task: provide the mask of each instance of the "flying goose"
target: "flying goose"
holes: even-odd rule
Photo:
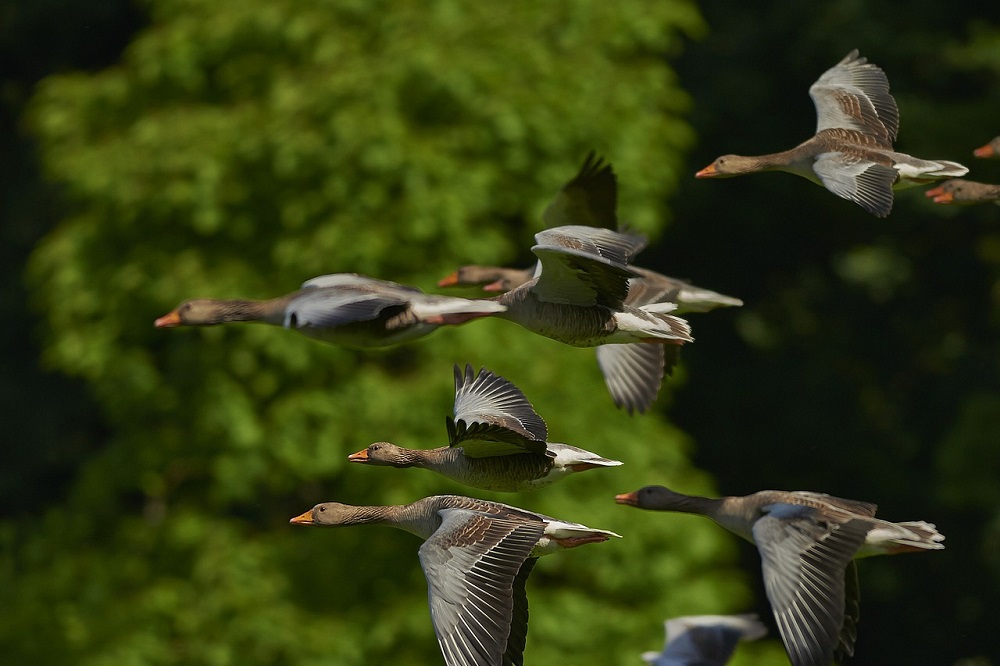
[[[680,494],[661,486],[647,486],[635,492],[616,495],[616,502],[645,509],[690,513],[707,516],[721,526],[756,545],[761,557],[765,590],[783,641],[793,666],[828,666],[836,653],[853,655],[860,596],[854,559],[871,555],[942,549],[944,536],[938,533],[934,525],[921,521],[894,523],[875,518],[876,505],[814,492],[765,490],[746,496],[732,496],[716,499]]]
[[[548,229],[535,235],[536,244],[531,250],[538,258],[538,270],[531,280],[491,300],[506,307],[493,316],[512,321],[533,332],[570,345],[580,347],[613,346],[598,359],[615,404],[628,410],[645,411],[655,399],[662,381],[666,355],[664,345],[671,347],[670,355],[674,356],[677,346],[693,340],[687,322],[671,313],[678,307],[670,301],[631,305],[626,302],[629,292],[629,280],[638,274],[628,266],[635,253],[646,245],[643,237],[602,228],[569,225]]]
[[[353,347],[381,347],[409,341],[424,336],[445,324],[459,324],[472,319],[502,312],[505,306],[488,300],[475,300],[423,293],[419,289],[351,273],[323,275],[306,281],[299,290],[271,300],[241,300],[195,299],[186,301],[154,322],[156,327],[194,326],[250,321],[263,322],[296,330],[311,338]]]
[[[607,459],[585,450],[564,444],[547,441],[547,427],[522,392],[508,380],[482,368],[476,376],[471,366],[466,364],[464,374],[456,364],[454,368],[455,386],[454,418],[447,417],[449,446],[426,450],[407,449],[388,442],[377,442],[347,457],[350,461],[364,464],[397,467],[420,467],[431,470],[468,486],[493,491],[511,492],[541,488],[573,473],[595,468],[622,465],[620,461]]]
[[[817,130],[814,136],[790,150],[761,156],[723,155],[695,174],[697,178],[728,177],[773,170],[785,171],[802,176],[825,187],[839,197],[853,201],[876,217],[886,217],[893,206],[893,190],[966,174],[969,169],[952,161],[919,159],[892,149],[900,125],[897,104],[889,91],[888,79],[880,68],[870,63],[855,50],[824,74],[808,89],[817,111]]]
[[[430,496],[406,505],[384,506],[355,506],[333,502],[323,503],[290,520],[292,524],[336,527],[363,524],[382,524],[403,529],[425,540],[417,553],[427,581],[431,619],[446,666],[522,666],[527,631],[528,611],[525,583],[538,558],[561,549],[605,541],[617,534],[553,518],[500,503],[453,495]]]
[[[970,205],[986,203],[994,203],[1000,205],[1000,185],[982,183],[960,179],[950,179],[925,192],[926,196],[933,199],[933,203],[944,204],[955,204]]]

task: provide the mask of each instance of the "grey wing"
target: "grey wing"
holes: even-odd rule
[[[852,560],[848,566],[845,575],[845,608],[844,623],[839,638],[839,643],[834,656],[840,661],[847,657],[853,656],[857,633],[857,627],[860,617],[860,587],[856,561]]]
[[[646,411],[656,399],[661,385],[664,372],[666,352],[670,352],[674,363],[679,346],[666,351],[666,345],[654,343],[633,343],[629,344],[609,344],[598,346],[596,350],[597,360],[607,387],[616,406],[625,409],[631,414],[635,409],[641,413]]]
[[[566,225],[545,230],[535,235],[536,246],[578,250],[597,257],[601,257],[617,264],[626,264],[631,263],[635,255],[645,248],[648,239],[639,234],[581,225]]]
[[[764,508],[768,513],[755,522],[752,529],[754,540],[761,555],[765,590],[784,644],[793,666],[829,666],[839,642],[845,615],[845,573],[849,564],[863,543],[872,523],[863,519],[854,519],[842,524],[828,522],[813,509],[801,505],[777,504]]]
[[[301,284],[303,289],[320,288],[341,288],[349,290],[379,292],[405,296],[415,293],[420,294],[424,292],[416,288],[405,286],[394,282],[377,279],[353,273],[339,273],[315,277]]]
[[[598,227],[615,228],[617,224],[616,210],[617,188],[616,178],[610,165],[592,152],[587,157],[576,176],[565,184],[543,213],[543,219],[547,226],[551,227],[574,224]]]
[[[290,302],[285,311],[285,326],[291,328],[313,327],[318,328],[331,328],[359,322],[374,320],[382,316],[392,316],[408,307],[408,301],[402,299],[382,296],[376,293],[364,291],[316,288],[303,290],[301,294]]]
[[[513,610],[510,631],[502,662],[503,666],[523,666],[523,653],[526,641],[528,618],[528,606],[525,588],[526,581],[538,559],[533,557],[526,560],[519,570],[513,584]]]
[[[466,365],[464,374],[456,364],[454,368],[455,387],[454,419],[448,419],[449,441],[451,446],[461,446],[469,457],[482,457],[529,452],[543,453],[546,449],[547,427],[543,419],[534,409],[521,390],[508,380],[485,369],[474,375],[471,365]]]
[[[507,651],[516,604],[525,603],[527,598],[515,599],[514,586],[518,575],[544,531],[544,523],[498,518],[465,509],[444,509],[439,512],[443,522],[419,550],[419,558],[427,580],[431,617],[446,666],[481,666],[485,664],[500,664]],[[526,633],[526,608],[518,610],[525,625],[519,632]]]
[[[897,105],[889,90],[889,82],[884,72],[874,64],[869,63],[854,50],[839,63],[825,72],[809,89],[817,114],[817,133],[823,130],[841,128],[858,130],[880,138],[885,146],[890,148],[898,133],[899,117]]]
[[[826,188],[836,195],[854,202],[870,213],[879,217],[886,217],[892,209],[893,195],[892,187],[898,176],[895,169],[871,161],[837,152],[819,154],[813,165],[813,169]]]

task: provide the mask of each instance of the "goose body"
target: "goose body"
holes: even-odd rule
[[[778,170],[796,174],[822,185],[838,196],[854,202],[878,217],[887,217],[893,205],[893,188],[901,188],[964,175],[969,169],[953,161],[920,159],[893,149],[899,126],[898,108],[889,90],[888,79],[880,68],[868,62],[854,50],[835,66],[828,70],[811,86],[809,92],[817,111],[817,129],[814,136],[790,150],[761,156],[723,155],[695,175],[700,178],[729,177],[764,171]]]
[[[756,545],[761,557],[765,589],[783,641],[793,666],[828,666],[836,653],[853,654],[858,616],[859,591],[854,559],[870,555],[942,549],[944,538],[933,525],[922,521],[895,523],[875,518],[876,506],[870,503],[845,499],[808,491],[762,491],[742,497],[706,498],[681,494],[660,486],[647,486],[637,491],[616,496],[617,502],[647,509],[691,513],[708,517],[723,527]]]
[[[320,276],[305,282],[298,291],[271,300],[242,300],[196,299],[186,301],[154,323],[158,327],[209,325],[246,321],[267,323],[291,329],[318,340],[355,347],[379,347],[403,343],[426,335],[445,324],[459,324],[472,319],[501,312],[505,306],[486,300],[473,300],[425,293],[415,288],[351,273]]]
[[[566,548],[605,541],[618,534],[557,519],[504,504],[455,495],[441,495],[424,498],[410,504],[391,506],[355,506],[333,502],[319,504],[291,520],[293,524],[337,527],[364,524],[382,524],[409,531],[425,541],[417,553],[427,581],[431,619],[446,666],[481,666],[522,665],[527,628],[528,612],[525,583],[538,557]]]
[[[511,492],[536,489],[550,484],[572,473],[600,467],[618,466],[622,463],[573,446],[547,441],[547,427],[522,392],[509,381],[484,369],[475,374],[468,364],[463,372],[455,365],[455,394],[454,417],[448,419],[449,446],[426,450],[407,449],[387,442],[377,442],[349,457],[350,461],[363,464],[399,467],[419,467],[433,471],[468,486],[492,491]]]
[[[665,646],[661,652],[646,652],[641,656],[649,666],[723,666],[729,661],[739,642],[756,640],[767,634],[766,628],[754,614],[739,615],[709,615],[676,617],[665,621]]]
[[[938,204],[950,204],[971,205],[989,203],[1000,205],[1000,185],[982,183],[960,179],[950,179],[933,188],[926,191],[925,195]]]

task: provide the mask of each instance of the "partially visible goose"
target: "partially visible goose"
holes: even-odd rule
[[[739,642],[756,640],[766,635],[767,630],[754,613],[741,615],[709,615],[676,617],[665,621],[665,646],[661,652],[646,652],[641,655],[644,661],[651,666],[723,666],[729,661]]]
[[[828,666],[836,653],[853,655],[860,595],[854,558],[882,554],[941,549],[943,537],[932,524],[921,521],[894,523],[875,518],[876,505],[807,491],[762,491],[746,496],[733,496],[714,499],[680,494],[661,486],[647,486],[635,492],[617,495],[616,502],[651,510],[684,512],[707,516],[723,527],[755,544],[761,556],[764,584],[781,636],[793,666]]]
[[[667,349],[662,346],[602,345],[596,348],[597,359],[607,385],[616,405],[629,410],[645,411],[656,398],[660,382],[653,379],[671,373],[679,358],[679,347]],[[628,266],[636,275],[629,279],[628,292],[623,304],[634,307],[663,303],[675,304],[674,315],[690,312],[707,312],[718,307],[743,305],[742,300],[720,294],[645,268]],[[484,285],[483,290],[505,292],[524,284],[533,277],[534,269],[519,269],[472,265],[465,265],[440,282],[439,286],[465,286]]]
[[[998,136],[993,138],[990,142],[974,150],[973,153],[976,157],[985,158],[1000,158],[1000,136]]]
[[[354,506],[332,502],[320,504],[291,520],[293,524],[337,527],[364,524],[382,524],[403,529],[425,540],[417,553],[427,581],[431,618],[446,666],[481,666],[522,665],[527,630],[528,610],[525,583],[538,557],[566,548],[605,541],[618,534],[560,520],[504,504],[460,496],[444,495],[428,497],[406,505],[388,506]]]
[[[1000,185],[982,183],[960,179],[950,179],[936,187],[926,191],[925,196],[933,198],[934,203],[943,204],[955,204],[970,205],[988,203],[994,203],[1000,205]]]
[[[211,325],[232,322],[262,322],[297,330],[307,336],[328,342],[359,347],[380,347],[404,342],[424,336],[443,324],[459,324],[472,319],[502,312],[506,308],[501,304],[485,300],[475,300],[423,293],[419,289],[355,274],[344,273],[320,276],[304,282],[300,290],[269,300],[237,300],[197,299],[185,301],[169,313],[155,320],[156,327]]]
[[[620,461],[607,459],[580,448],[548,441],[546,424],[519,389],[505,378],[483,369],[475,376],[471,366],[466,365],[464,374],[456,364],[454,369],[455,381],[454,418],[447,418],[449,446],[426,450],[406,449],[387,442],[377,442],[348,457],[349,461],[372,465],[399,467],[419,467],[431,470],[466,485],[487,490],[509,492],[536,489],[550,484],[572,473],[595,468],[622,465]]]
[[[824,74],[808,89],[817,111],[817,130],[814,136],[790,150],[761,156],[725,155],[695,174],[697,178],[728,177],[770,170],[785,171],[802,176],[825,187],[838,196],[854,202],[877,217],[887,217],[893,205],[893,187],[900,188],[963,175],[969,171],[966,167],[951,161],[921,159],[894,151],[893,144],[897,136],[899,121],[897,105],[889,90],[889,83],[883,71],[859,55],[856,49]]]
[[[646,245],[643,237],[602,228],[569,225],[545,230],[535,235],[536,244],[531,250],[539,258],[539,267],[535,277],[516,288],[492,299],[507,308],[494,316],[512,321],[538,334],[578,347],[614,345],[613,351],[601,359],[601,367],[616,405],[631,410],[645,411],[656,398],[664,371],[664,344],[672,348],[693,340],[687,321],[670,314],[677,306],[668,302],[633,306],[625,302],[629,292],[629,280],[637,274],[627,266],[635,253]]]
[[[702,313],[721,307],[736,307],[744,305],[742,300],[693,285],[687,281],[667,276],[649,269],[630,265],[629,267],[636,275],[629,280],[629,290],[624,302],[629,305],[643,305],[656,302],[670,302],[678,305],[673,314]],[[531,280],[536,268],[524,269],[476,265],[465,265],[438,282],[438,286],[480,286],[487,292],[507,292]]]

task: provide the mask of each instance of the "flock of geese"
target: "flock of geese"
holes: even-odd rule
[[[576,347],[593,347],[611,397],[619,408],[642,412],[652,405],[682,346],[692,341],[690,326],[679,314],[743,304],[740,300],[632,265],[646,239],[621,228],[616,217],[616,179],[610,166],[590,154],[577,175],[564,185],[543,216],[547,229],[535,235],[535,266],[524,269],[466,265],[439,282],[441,287],[478,285],[497,296],[473,299],[426,293],[419,289],[356,274],[333,274],[310,279],[297,291],[269,300],[190,299],[154,322],[157,327],[194,326],[253,321],[282,326],[323,341],[357,347],[377,347],[413,341],[442,327],[485,317],[505,318],[533,332]],[[658,485],[615,496],[616,503],[643,509],[699,514],[756,545],[760,555],[765,589],[784,646],[793,666],[823,666],[853,653],[858,622],[859,588],[855,560],[870,555],[941,549],[944,537],[924,521],[893,523],[875,517],[876,505],[815,492],[766,490],[742,497],[705,498],[681,494]],[[620,537],[617,533],[562,520],[498,502],[457,495],[438,495],[397,506],[356,506],[335,502],[322,503],[290,520],[297,525],[338,526],[381,523],[408,531],[424,540],[417,553],[428,583],[431,620],[447,666],[502,666],[523,664],[528,616],[525,583],[539,556]],[[900,118],[884,72],[854,51],[825,73],[809,88],[818,116],[816,135],[791,150],[759,157],[722,156],[696,174],[700,178],[732,176],[764,170],[783,170],[807,177],[880,217],[890,213],[894,188],[964,175],[968,169],[952,161],[920,159],[892,150]],[[447,445],[432,450],[410,449],[379,441],[348,457],[359,465],[425,468],[470,487],[501,492],[533,491],[577,472],[619,465],[623,462],[549,439],[546,423],[517,386],[489,370],[455,366],[454,416],[447,418]],[[698,616],[668,620],[665,650],[642,655],[652,665],[725,664],[738,642],[763,636],[764,627],[752,616]],[[941,203],[960,202],[970,182],[950,181],[927,193]],[[1000,154],[1000,139],[976,151],[979,156]]]

